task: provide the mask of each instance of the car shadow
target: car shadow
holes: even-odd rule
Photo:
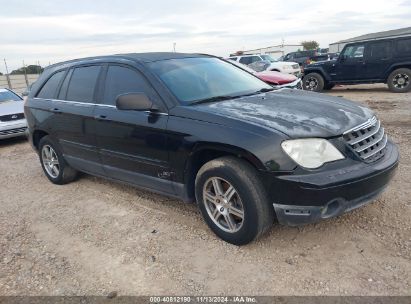
[[[26,137],[24,136],[18,136],[20,137],[15,137],[3,139],[0,139],[0,148],[3,147],[12,145],[27,142],[28,144],[28,141]]]

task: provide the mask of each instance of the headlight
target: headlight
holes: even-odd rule
[[[308,168],[317,168],[324,164],[324,163],[342,159],[345,157],[330,142],[324,139],[310,138],[312,139],[303,139],[289,140],[282,142],[281,146],[286,153],[298,164],[303,167]]]

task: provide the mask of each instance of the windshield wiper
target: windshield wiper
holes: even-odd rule
[[[199,104],[213,102],[221,101],[226,100],[233,99],[239,97],[239,96],[222,95],[220,96],[216,96],[208,98],[201,99],[193,102],[192,101],[191,105],[195,104]]]

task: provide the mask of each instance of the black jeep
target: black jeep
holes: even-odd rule
[[[403,37],[389,39],[368,41],[352,43],[346,45],[338,58],[334,60],[314,63],[306,66],[304,70],[304,74],[303,83],[304,89],[318,92],[324,90],[328,90],[337,84],[387,83],[390,90],[393,92],[403,93],[411,90],[411,37]]]

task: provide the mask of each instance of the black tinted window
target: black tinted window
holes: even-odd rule
[[[252,63],[252,58],[250,57],[243,57],[241,58],[240,58],[239,62],[243,64],[247,65],[251,63]]]
[[[67,90],[68,86],[73,70],[72,68],[67,74],[61,86],[60,91],[58,97],[58,99],[63,100],[66,98]]]
[[[86,102],[93,102],[94,91],[97,81],[98,76],[101,68],[100,66],[89,66],[87,67],[82,67],[74,69],[69,85],[66,99],[71,101]]]
[[[387,58],[389,55],[389,42],[379,42],[377,43],[372,43],[370,46],[370,57],[374,59],[380,59]]]
[[[134,93],[141,92],[146,93],[149,97],[152,91],[151,87],[144,77],[138,72],[129,68],[118,66],[110,66],[107,74],[104,95],[104,104],[115,105],[116,100],[117,96],[128,93]]]
[[[54,98],[59,84],[61,80],[64,75],[65,71],[61,71],[56,73],[44,84],[44,85],[40,91],[37,95],[38,99],[39,98],[51,99]]]
[[[397,52],[399,56],[411,56],[411,39],[404,39],[402,40],[398,40],[397,43]]]

